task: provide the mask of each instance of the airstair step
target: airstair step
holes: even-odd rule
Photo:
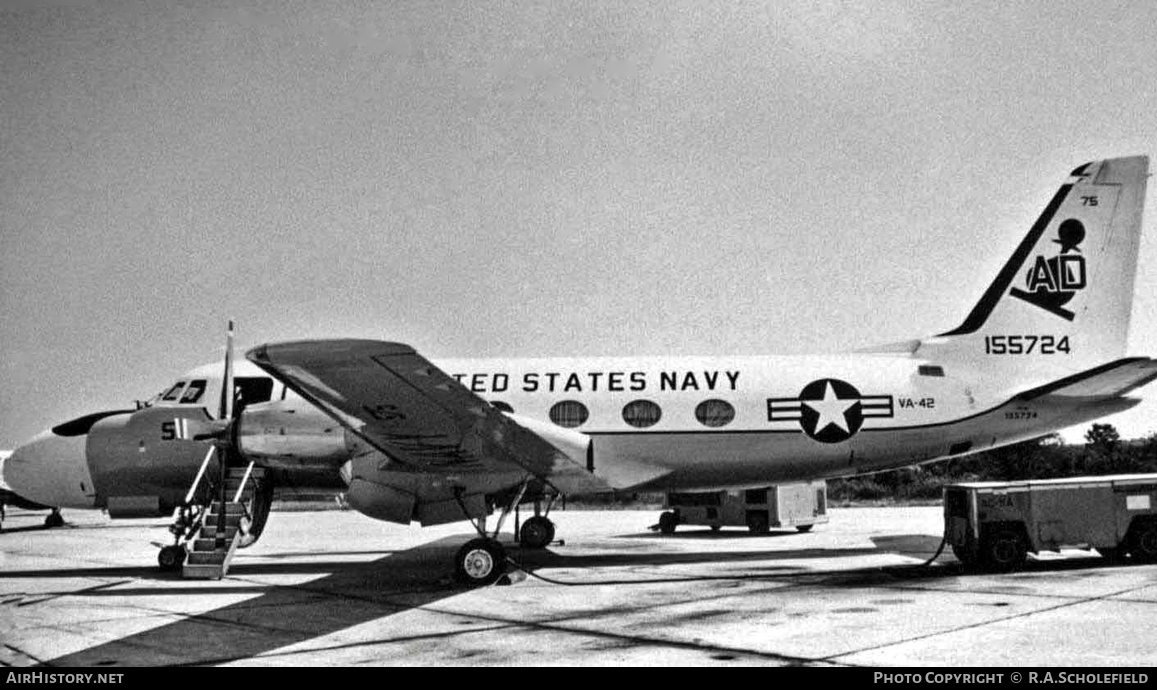
[[[202,532],[193,542],[192,550],[198,552],[214,551],[217,547],[217,540],[215,534],[211,532]],[[225,543],[227,544],[233,540],[237,532],[236,528],[228,528],[225,537]]]
[[[186,563],[183,567],[182,572],[182,576],[187,579],[207,579],[220,580],[224,575],[224,569],[221,565],[213,564],[203,565]]]
[[[243,515],[239,514],[230,514],[223,517],[225,527],[238,527],[243,519]],[[218,515],[213,514],[206,516],[204,522],[204,530],[214,531],[218,524]]]
[[[226,478],[235,478],[242,479],[248,473],[251,478],[261,478],[264,474],[264,468],[258,467],[254,467],[250,469],[245,467],[229,467],[226,472]]]
[[[193,551],[188,553],[187,559],[187,563],[191,565],[223,565],[228,554],[228,550],[221,550],[219,551],[211,551],[207,552]]]

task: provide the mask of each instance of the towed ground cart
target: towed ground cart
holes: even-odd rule
[[[678,525],[705,525],[716,531],[725,526],[746,526],[751,532],[760,533],[768,532],[772,528],[795,528],[802,532],[810,530],[814,525],[828,522],[826,484],[823,480],[743,490],[666,494],[665,505],[669,510],[660,516],[658,528],[664,534],[673,533]]]
[[[961,483],[944,487],[945,539],[959,560],[967,567],[998,571],[1012,570],[1021,566],[1029,552],[1058,551],[1064,546],[1094,549],[1111,562],[1127,558],[1137,562],[1157,562],[1157,474],[1145,474],[1002,482]]]

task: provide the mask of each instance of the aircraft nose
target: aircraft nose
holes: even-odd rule
[[[26,499],[52,507],[94,508],[95,494],[85,455],[87,435],[61,436],[50,430],[39,434],[28,442],[16,448],[3,464],[3,482],[16,494]]]

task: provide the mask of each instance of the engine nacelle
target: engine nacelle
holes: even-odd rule
[[[317,468],[323,467],[336,468],[348,460],[358,445],[357,440],[349,438],[347,430],[333,419],[312,405],[300,400],[284,400],[247,406],[242,412],[238,421],[237,438],[238,448],[245,457],[267,467],[286,469]]]

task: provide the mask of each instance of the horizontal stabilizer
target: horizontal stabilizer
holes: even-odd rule
[[[1059,397],[1086,398],[1102,398],[1122,396],[1152,381],[1157,379],[1157,360],[1149,358],[1126,358],[1069,376],[1022,393],[1017,398],[1023,400],[1032,400],[1047,395]]]

